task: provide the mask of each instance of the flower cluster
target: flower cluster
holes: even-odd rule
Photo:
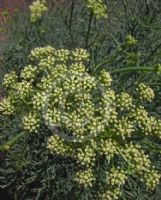
[[[129,35],[126,37],[126,43],[128,46],[132,46],[138,43],[137,42],[137,41],[133,36]]]
[[[37,92],[35,95],[34,94],[32,98],[33,102],[32,100],[33,108],[36,110],[42,110],[45,106],[47,99],[47,94],[44,92]]]
[[[127,161],[129,164],[130,169],[135,172],[135,171],[141,175],[142,174],[148,170],[146,169],[150,169],[151,167],[151,163],[147,155],[142,151],[140,146],[138,145],[133,145],[132,143],[127,145],[126,146],[124,150],[123,149],[124,157]]]
[[[45,112],[44,118],[47,125],[50,126],[54,126],[52,127],[56,126],[59,126],[60,124],[61,116],[61,112],[57,109],[50,109],[48,108]]]
[[[96,158],[96,154],[95,150],[94,145],[95,147],[95,144],[93,144],[94,146],[93,146],[91,145],[87,145],[83,148],[77,148],[77,150],[75,151],[77,151],[74,156],[76,158],[77,162],[88,167],[92,166],[93,165],[94,165]]]
[[[144,108],[143,106],[137,106],[139,107],[134,107],[131,111],[131,117],[133,118],[140,128],[142,128],[145,123],[146,123],[146,119],[148,118],[148,113]]]
[[[14,113],[15,111],[15,107],[14,106],[11,98],[4,98],[3,101],[0,102],[0,112],[1,112],[5,115],[10,115]]]
[[[40,119],[35,114],[31,113],[29,113],[29,114],[23,117],[22,122],[24,130],[28,131],[30,133],[37,132],[39,127],[40,127]]]
[[[63,49],[55,51],[55,59],[61,62],[61,61],[64,62],[68,60],[70,55],[70,51],[66,49]]]
[[[79,49],[81,48],[77,49],[79,48],[76,49],[73,51],[71,53],[72,60],[78,62],[87,61],[89,59],[89,55],[87,51],[84,49]]]
[[[43,13],[47,11],[48,9],[46,5],[46,1],[44,0],[35,0],[29,7],[31,15],[31,19],[30,17],[31,22],[35,23],[36,22],[40,19],[41,19]]]
[[[29,56],[29,57],[32,61],[34,60],[38,60],[39,62],[43,59],[46,58],[51,55],[54,55],[55,50],[54,48],[50,46],[45,46],[47,47],[38,47],[32,50]]]
[[[147,100],[145,101],[151,102],[154,98],[154,93],[152,89],[148,86],[144,85],[146,84],[141,83],[137,86],[139,87],[136,89],[138,92],[140,99],[141,100]]]
[[[140,107],[134,107],[131,111],[131,121],[132,119],[134,123],[137,128],[146,135],[154,135],[158,137],[159,138],[161,138],[161,120],[156,118],[157,117],[152,116],[148,116],[148,114],[146,110],[145,110],[143,106],[138,106]]]
[[[150,172],[144,174],[144,178],[143,179],[147,187],[148,188],[152,190],[155,189],[156,185],[158,185],[160,181],[161,175],[159,174],[158,173],[156,170],[152,169],[151,170]]]
[[[68,145],[64,143],[64,139],[61,138],[56,134],[54,135],[49,138],[47,148],[52,152],[56,154],[65,156],[69,154],[71,154],[72,150],[69,145]]]
[[[129,109],[133,108],[132,107],[132,98],[129,94],[125,92],[121,92],[121,93],[117,95],[117,105],[120,110]]]
[[[14,86],[17,81],[17,76],[15,72],[13,71],[11,72],[10,73],[5,75],[3,81],[3,86],[6,88],[10,88]]]
[[[123,171],[123,170],[112,168],[111,171],[110,171],[106,173],[106,177],[107,181],[106,179],[108,185],[112,186],[116,186],[120,187],[120,186],[124,185],[127,178],[126,172]]]
[[[6,115],[14,114],[23,118],[20,121],[21,126],[27,134],[37,132],[42,128],[47,128],[51,135],[48,140],[47,144],[47,148],[52,154],[71,158],[77,166],[76,169],[82,169],[75,174],[75,181],[80,185],[86,187],[92,187],[93,183],[97,185],[97,176],[96,171],[106,174],[106,181],[99,182],[98,191],[98,198],[103,199],[117,199],[120,195],[120,187],[124,185],[128,175],[139,175],[147,187],[155,188],[159,181],[159,174],[152,165],[149,158],[141,148],[142,147],[133,142],[133,138],[141,135],[151,137],[156,137],[161,138],[161,119],[149,115],[143,106],[137,105],[143,100],[147,100],[151,101],[154,96],[152,89],[141,84],[137,90],[140,94],[139,99],[132,98],[132,95],[125,92],[118,94],[111,87],[112,79],[109,72],[102,70],[97,76],[91,75],[88,69],[89,54],[86,50],[80,49],[71,50],[63,49],[56,49],[49,46],[34,49],[29,56],[34,66],[30,65],[26,66],[21,72],[19,81],[17,80],[16,75],[12,72],[4,77],[4,84],[8,89],[8,95],[1,103],[0,108],[0,112]],[[123,163],[119,169],[116,161],[118,157]],[[105,167],[104,163],[112,164],[110,169]]]
[[[91,9],[93,13],[97,19],[103,18],[107,18],[108,17],[107,12],[107,8],[105,4],[104,4],[102,0],[86,0],[86,5],[88,9],[89,7],[90,11]]]
[[[112,80],[111,76],[110,76],[109,72],[108,72],[104,70],[103,69],[100,73],[99,79],[102,84],[103,82],[103,85],[109,87],[107,86],[111,86]]]
[[[117,120],[117,121],[113,126],[113,130],[112,128],[113,133],[117,135],[118,137],[121,136],[123,140],[124,138],[124,141],[127,137],[131,137],[134,131],[135,131],[134,127],[134,123],[131,121],[130,121],[126,118],[122,118],[121,120]]]
[[[16,84],[14,90],[15,88],[15,96],[17,93],[18,97],[19,98],[23,99],[27,97],[31,94],[32,90],[32,86],[30,82],[26,81],[21,81],[23,82],[20,82]]]
[[[99,146],[99,150],[101,155],[105,155],[108,159],[108,157],[113,158],[115,154],[116,156],[118,153],[118,149],[119,147],[117,143],[110,138],[111,139],[106,140],[108,139],[105,140],[101,139]]]
[[[74,180],[79,183],[80,187],[82,184],[82,186],[87,187],[92,187],[93,182],[95,181],[95,177],[93,176],[92,169],[88,168],[90,169],[78,171],[75,175]]]
[[[29,65],[25,67],[24,68],[21,72],[21,75],[20,75],[22,79],[27,80],[33,81],[35,78],[36,68],[35,68],[31,65]]]

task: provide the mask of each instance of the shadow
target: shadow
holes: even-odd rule
[[[7,190],[1,189],[0,190],[0,200],[15,200],[11,198]]]

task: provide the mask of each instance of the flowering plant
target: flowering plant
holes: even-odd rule
[[[42,17],[43,13],[45,13],[48,9],[46,5],[46,1],[44,0],[37,0],[33,2],[29,7],[31,15],[30,18],[31,22],[34,23],[38,21]]]
[[[31,63],[22,70],[19,78],[14,71],[4,76],[3,86],[7,89],[8,93],[6,97],[0,104],[0,112],[11,119],[18,117],[21,136],[34,134],[40,134],[44,129],[48,130],[49,136],[46,147],[51,155],[58,155],[64,158],[72,158],[76,169],[72,172],[73,181],[80,188],[88,189],[92,190],[92,198],[103,200],[114,200],[119,198],[121,194],[121,188],[126,182],[129,176],[138,175],[148,188],[153,190],[159,182],[160,175],[152,164],[148,155],[143,150],[139,143],[141,138],[154,137],[161,139],[161,120],[149,114],[143,105],[144,102],[151,102],[154,97],[154,91],[149,87],[142,83],[137,85],[135,91],[131,94],[126,92],[116,93],[112,86],[112,78],[109,72],[102,70],[97,74],[93,74],[88,68],[90,56],[86,50],[82,49],[75,49],[71,51],[66,49],[56,49],[50,46],[45,47],[32,50],[29,56]],[[11,148],[13,142],[9,142],[0,148],[7,150]],[[19,134],[15,137],[19,138]]]

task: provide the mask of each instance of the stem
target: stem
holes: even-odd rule
[[[70,14],[69,23],[69,30],[71,30],[72,22],[74,9],[75,5],[75,2],[76,1],[72,0],[71,10]]]
[[[0,151],[8,151],[19,139],[25,135],[24,131],[23,133],[22,131],[21,133],[12,138],[12,139],[5,144],[1,145],[0,147]]]
[[[65,20],[64,19],[64,24],[66,27],[68,31],[68,33],[70,37],[72,45],[73,47],[74,45],[74,41],[73,36],[71,32],[71,28],[70,30],[69,27]]]
[[[127,67],[125,68],[118,69],[111,71],[111,74],[115,74],[127,72],[132,72],[143,71],[147,72],[145,71],[153,71],[156,69],[152,67]]]
[[[89,37],[91,29],[91,26],[93,17],[93,13],[91,10],[90,15],[88,26],[87,31],[87,32],[85,40],[85,49],[88,47]]]

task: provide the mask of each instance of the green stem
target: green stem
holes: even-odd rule
[[[144,71],[142,72],[146,71],[145,72],[151,71],[155,71],[155,68],[153,67],[125,67],[127,68],[122,68],[111,71],[111,74],[115,74],[129,72],[136,72],[141,71],[139,72]]]
[[[0,151],[7,151],[21,138],[26,134],[23,132],[21,132],[21,133],[12,138],[12,139],[5,144],[1,145],[0,147]]]
[[[70,14],[69,25],[69,30],[71,30],[72,22],[74,9],[75,5],[75,1],[73,0],[72,1],[71,10]]]
[[[91,29],[91,26],[93,17],[93,13],[91,10],[90,15],[88,26],[87,31],[87,32],[85,40],[85,49],[88,47],[89,37]]]

